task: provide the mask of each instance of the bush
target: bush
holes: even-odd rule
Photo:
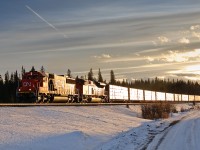
[[[180,112],[185,112],[189,111],[189,108],[187,108],[181,107]]]
[[[142,112],[142,117],[145,119],[153,119],[168,118],[171,111],[174,108],[173,105],[168,102],[157,102],[159,103],[150,104],[146,104],[141,106]]]
[[[200,106],[197,106],[196,109],[200,109]]]
[[[178,112],[175,106],[173,105],[172,104],[171,112],[174,113],[178,113]]]

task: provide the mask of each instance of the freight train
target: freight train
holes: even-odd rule
[[[29,71],[31,72],[26,72],[23,76],[21,81],[16,91],[16,96],[19,102],[61,102],[120,102],[130,102],[153,101],[200,101],[200,95],[191,95],[171,93],[167,93],[155,91],[151,91],[139,89],[125,87],[98,82],[94,80],[94,81],[77,78],[76,79],[69,77],[65,75],[57,75],[53,73],[48,73],[36,71]]]

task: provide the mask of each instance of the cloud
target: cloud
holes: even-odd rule
[[[200,33],[198,32],[192,32],[193,37],[195,37],[199,39],[200,41]]]
[[[192,68],[198,66],[198,69],[199,67],[199,65],[190,65],[186,67],[181,70],[172,71],[166,72],[171,75],[169,76],[173,76],[174,79],[176,77],[178,79],[195,80],[200,80],[200,78],[199,69],[197,70],[189,69],[187,68]]]
[[[192,65],[186,66],[184,70],[188,72],[192,72],[192,73],[196,72],[196,73],[200,74],[200,65],[198,63],[197,65],[196,64]]]
[[[140,55],[141,54],[154,53],[161,53],[159,52],[163,50],[163,48],[155,48],[151,49],[149,48],[146,50],[142,50],[136,53]]]
[[[162,43],[168,43],[170,41],[167,37],[163,36],[159,36],[161,37],[158,37],[158,40]]]
[[[195,37],[199,39],[200,41],[200,31],[199,33],[200,29],[200,25],[192,25],[190,28],[190,30],[193,32],[191,32],[193,37]]]
[[[107,54],[103,54],[99,56],[93,56],[94,58],[103,59],[107,59],[111,58],[111,55]]]
[[[123,62],[136,61],[142,61],[147,59],[144,57],[119,57],[117,58],[113,58],[108,60],[108,59],[102,62],[108,63],[112,63]]]
[[[200,60],[200,49],[194,49],[196,50],[188,51],[180,51],[176,50],[174,51],[171,50],[166,53],[160,54],[161,55],[156,55],[148,56],[144,57],[147,61],[152,63],[155,64],[163,65],[163,61],[165,64],[166,62],[171,64],[174,63],[186,63],[198,61]]]
[[[187,35],[191,33],[191,31],[189,30],[184,30],[179,32],[181,33],[179,34],[186,35]]]
[[[153,57],[148,56],[147,59],[150,63],[151,62],[155,60]]]
[[[136,57],[134,56],[130,57],[119,57],[108,59],[103,60],[104,63],[110,63],[125,62],[129,62],[133,61],[136,63],[138,63],[142,61],[144,62],[160,64],[168,62],[169,63],[180,63],[184,62],[199,61],[200,59],[200,49],[194,49],[196,50],[185,51],[179,50],[181,51],[175,50],[171,50],[166,53],[165,51],[162,55],[158,50],[158,53],[151,53],[146,55],[140,55]],[[103,58],[103,54],[102,56],[95,56],[95,58]],[[183,39],[182,43],[183,42],[188,43],[187,38],[185,42],[184,40],[186,39]],[[151,52],[157,52],[155,51],[149,51]],[[145,51],[146,54],[148,51]]]
[[[156,41],[152,41],[152,43],[155,47],[156,46],[158,45]]]
[[[162,55],[164,56],[159,59],[166,62],[184,62],[192,60],[197,60],[199,58],[200,54],[200,49],[195,49],[195,50],[187,52],[171,51],[169,51],[167,55]]]
[[[102,54],[102,58],[110,58],[112,57],[108,54]]]
[[[194,25],[190,27],[190,30],[196,30],[200,29],[200,25]]]
[[[200,80],[199,76],[195,76],[191,77],[190,76],[186,76],[184,77],[188,80],[197,80],[195,81]]]
[[[180,39],[179,42],[180,43],[185,44],[189,44],[190,42],[190,40],[184,37]]]

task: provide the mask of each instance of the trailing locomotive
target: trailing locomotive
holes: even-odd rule
[[[105,93],[105,88],[106,84],[95,81],[86,80],[77,78],[76,79],[68,77],[69,76],[63,75],[59,75],[48,73],[35,71],[31,71],[26,73],[25,73],[22,78],[21,82],[18,88],[17,89],[16,96],[19,102],[52,102],[56,101],[77,102],[81,102],[104,101],[107,99]]]

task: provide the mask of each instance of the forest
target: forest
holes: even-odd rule
[[[132,81],[122,80],[124,81],[118,81],[115,77],[114,72],[112,69],[110,72],[110,79],[109,81],[103,80],[103,78],[100,70],[99,68],[98,74],[96,79],[93,74],[92,67],[88,73],[88,74],[86,78],[90,80],[94,80],[108,84],[118,85],[121,86],[134,88],[146,90],[163,92],[170,93],[184,94],[191,95],[200,95],[200,85],[197,81],[193,81],[189,80],[188,81],[180,80],[163,80],[158,78],[143,80],[145,79],[141,79]],[[23,66],[22,65],[21,73],[18,73],[17,71],[10,73],[7,71],[4,76],[4,78],[0,74],[0,103],[15,103],[17,102],[16,97],[16,90],[24,73],[26,72]],[[72,77],[70,69],[67,70],[67,75]],[[35,70],[34,65],[30,70],[30,71],[34,71]],[[42,66],[40,70],[41,71],[45,71],[44,67]]]

